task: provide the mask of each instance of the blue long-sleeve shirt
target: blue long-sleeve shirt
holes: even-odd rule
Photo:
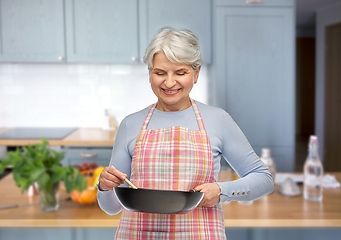
[[[214,159],[214,175],[217,180],[220,169],[220,163],[222,155],[240,177],[237,181],[217,182],[221,190],[220,203],[231,201],[245,201],[256,200],[273,191],[274,185],[270,172],[257,155],[240,129],[228,113],[222,109],[206,105],[196,101],[208,135],[211,146]],[[132,157],[134,152],[136,141],[148,112],[152,105],[140,111],[127,116],[121,123],[118,130],[113,148],[111,160],[109,165],[128,175],[128,179],[130,178]],[[155,109],[147,128],[153,130],[175,126],[182,126],[192,130],[199,130],[193,107],[184,110],[175,112],[165,112]],[[114,191],[98,191],[97,197],[99,205],[103,211],[110,215],[118,214],[123,208],[118,201]],[[126,183],[123,186],[129,187]]]

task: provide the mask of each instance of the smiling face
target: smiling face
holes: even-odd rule
[[[153,68],[149,72],[151,86],[154,93],[157,96],[158,100],[156,108],[161,111],[180,111],[189,108],[191,105],[189,94],[197,80],[199,75],[200,67],[195,72],[191,65],[180,65],[170,62],[166,56],[163,52],[159,52],[154,55],[153,62]]]

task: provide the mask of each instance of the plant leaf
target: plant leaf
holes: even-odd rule
[[[30,180],[34,182],[35,180],[36,182],[45,171],[45,168],[41,168],[43,167],[39,168],[33,168],[30,175]]]
[[[41,139],[41,143],[22,147],[22,151],[18,148],[14,151],[6,153],[7,159],[1,159],[0,166],[0,173],[4,171],[7,166],[13,166],[12,173],[17,186],[21,188],[22,192],[26,190],[35,182],[37,182],[39,190],[44,189],[49,190],[60,181],[64,181],[68,193],[75,189],[82,191],[86,188],[87,182],[86,177],[80,174],[77,168],[70,166],[63,167],[60,162],[64,159],[65,153],[56,151],[50,149],[48,141],[42,137]]]
[[[37,181],[39,190],[44,189],[48,190],[48,192],[51,188],[50,176],[45,172],[44,172]]]

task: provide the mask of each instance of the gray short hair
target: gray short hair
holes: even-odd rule
[[[172,62],[176,64],[182,64],[191,65],[195,72],[203,62],[201,56],[199,44],[199,40],[195,34],[188,30],[177,30],[170,28],[164,28],[159,30],[155,36],[154,36],[146,50],[143,60],[148,66],[149,70],[153,68],[153,59],[155,54],[159,52],[163,51],[167,58]]]

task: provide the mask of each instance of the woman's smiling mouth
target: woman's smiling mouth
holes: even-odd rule
[[[168,95],[172,95],[175,94],[180,91],[180,87],[179,89],[171,90],[169,90],[162,88],[163,92]]]

